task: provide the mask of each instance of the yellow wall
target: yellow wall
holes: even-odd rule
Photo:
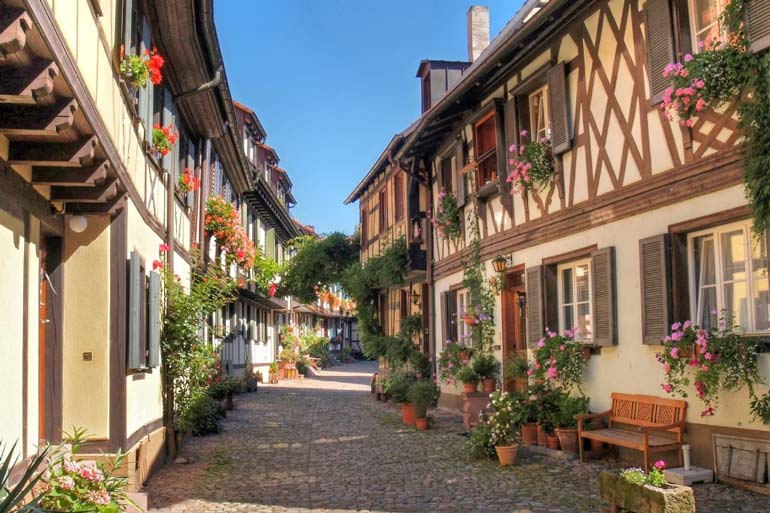
[[[64,241],[64,278],[63,291],[64,297],[63,396],[63,428],[68,431],[73,426],[84,427],[93,438],[104,439],[109,437],[110,319],[110,229],[108,216],[88,216],[88,228],[82,233],[77,234],[67,229]],[[84,352],[92,353],[92,361],[84,361]]]

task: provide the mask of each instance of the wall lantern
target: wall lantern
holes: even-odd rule
[[[88,225],[88,221],[86,217],[79,215],[75,215],[70,218],[68,223],[71,230],[76,233],[82,233],[87,229]]]
[[[421,305],[420,304],[420,296],[417,291],[413,289],[411,293],[411,299],[413,304],[417,306]]]
[[[494,270],[498,273],[502,273],[506,270],[507,264],[507,259],[501,255],[499,255],[493,259],[492,262]]]

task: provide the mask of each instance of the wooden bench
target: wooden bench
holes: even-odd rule
[[[649,454],[676,450],[680,465],[683,465],[681,449],[685,426],[686,402],[654,396],[612,393],[612,408],[602,413],[577,415],[580,458],[583,462],[583,439],[591,439],[622,447],[639,450],[644,453],[644,469],[649,470]],[[584,420],[608,418],[608,428],[584,430]]]

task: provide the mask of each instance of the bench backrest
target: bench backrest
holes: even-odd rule
[[[642,426],[668,425],[685,420],[687,401],[664,398],[655,396],[634,394],[612,393],[611,424],[617,423]]]

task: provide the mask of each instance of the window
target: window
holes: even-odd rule
[[[465,312],[467,307],[471,306],[470,293],[468,290],[458,290],[456,293],[456,310],[457,316],[456,321],[458,342],[468,345],[472,345],[471,335],[472,327],[464,323]]]
[[[367,209],[362,209],[361,214],[361,226],[360,230],[361,242],[362,246],[367,244],[369,239],[368,233],[368,213]]]
[[[386,228],[388,219],[387,216],[387,189],[383,188],[379,194],[379,230],[381,234]]]
[[[750,220],[688,235],[688,248],[690,275],[691,314],[695,323],[705,328],[717,327],[720,316],[740,326],[746,332],[770,332],[770,292],[769,288],[767,248],[764,237],[758,238],[753,235]]]
[[[490,182],[497,180],[497,158],[496,154],[497,138],[495,122],[495,112],[493,111],[476,125],[475,136],[475,154],[478,167],[477,171],[478,187],[481,187]]]
[[[446,157],[441,160],[441,185],[444,190],[447,194],[451,194],[453,191],[452,175],[453,167],[452,157]]]
[[[400,171],[398,171],[394,178],[394,209],[395,221],[399,221],[403,219],[404,213],[403,209],[404,201],[403,179]]]
[[[551,136],[550,129],[550,117],[548,91],[548,87],[542,87],[528,96],[530,119],[529,123],[531,139],[533,141],[541,141],[544,139],[550,140]]]
[[[690,14],[693,42],[693,48],[695,52],[708,45],[713,41],[722,39],[722,35],[720,25],[720,17],[728,1],[726,0],[689,0],[690,8]]]
[[[558,296],[559,318],[559,329],[562,334],[566,330],[571,330],[576,327],[575,340],[582,341],[590,340],[592,336],[592,319],[591,278],[590,274],[591,264],[591,259],[585,259],[563,264],[558,266]]]

